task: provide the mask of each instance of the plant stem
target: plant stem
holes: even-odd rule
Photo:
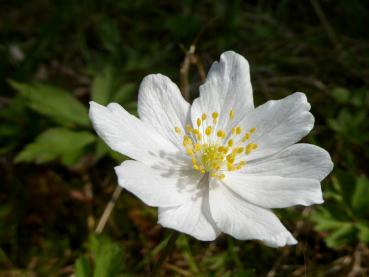
[[[117,186],[113,193],[113,194],[102,215],[95,230],[95,233],[100,234],[103,230],[113,209],[116,203],[116,202],[120,195],[122,191],[122,187],[118,186]]]
[[[155,277],[158,276],[159,276],[159,271],[162,265],[165,261],[167,257],[171,254],[174,248],[175,244],[176,241],[179,235],[179,233],[175,231],[172,231],[170,235],[168,237],[168,241],[162,253],[159,258],[158,262],[157,262],[153,271],[152,272],[151,276]]]

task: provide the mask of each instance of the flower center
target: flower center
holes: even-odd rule
[[[211,177],[221,180],[225,177],[224,171],[233,171],[238,170],[246,165],[245,157],[258,148],[257,143],[250,143],[249,141],[256,128],[252,128],[244,132],[240,126],[234,126],[228,134],[223,130],[217,128],[219,113],[213,112],[210,119],[205,112],[196,121],[196,128],[186,124],[185,130],[175,126],[175,132],[179,135],[183,137],[183,146],[185,147],[187,155],[191,158],[194,169],[204,174],[209,173]],[[229,111],[229,120],[233,121],[235,115],[233,110]]]

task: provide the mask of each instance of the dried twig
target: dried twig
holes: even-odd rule
[[[351,270],[348,274],[347,276],[350,277],[365,276],[361,274],[363,274],[362,261],[362,251],[363,245],[360,243],[355,249],[354,253],[353,254],[353,265]]]
[[[206,74],[204,68],[197,55],[195,54],[196,46],[195,44],[192,44],[188,50],[184,49],[185,53],[185,57],[184,60],[180,69],[180,87],[183,97],[188,101],[190,100],[190,96],[189,73],[191,66],[192,65],[196,65],[200,78],[202,82],[206,80]]]
[[[193,274],[192,273],[177,266],[172,264],[166,263],[164,263],[163,266],[163,268],[173,271],[178,274],[182,276],[193,276]]]
[[[102,215],[95,230],[95,233],[100,234],[103,230],[113,209],[116,203],[116,202],[120,195],[122,191],[122,187],[118,186],[117,186],[113,193],[113,194]]]
[[[196,49],[195,45],[191,45],[189,49],[186,52],[184,60],[180,69],[180,86],[183,97],[187,100],[191,99],[190,98],[189,78],[189,73],[190,67],[193,62],[193,57]]]

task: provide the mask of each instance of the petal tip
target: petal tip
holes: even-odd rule
[[[101,105],[94,101],[89,101],[89,104],[90,108],[94,108],[100,106],[101,106]]]
[[[249,65],[248,60],[242,55],[232,50],[228,50],[228,51],[223,52],[220,57],[220,62],[223,63],[227,63],[227,60],[233,60],[237,63],[244,64],[248,69]]]
[[[288,245],[295,245],[298,243],[297,241],[290,232],[286,231],[287,232],[277,233],[276,235],[272,235],[271,238],[266,239],[262,240],[263,244],[270,247],[277,248],[284,247]]]

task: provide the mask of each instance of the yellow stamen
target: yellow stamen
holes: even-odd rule
[[[246,142],[250,137],[250,134],[248,133],[246,133],[242,139],[242,142]]]
[[[218,130],[217,132],[217,136],[220,138],[224,139],[225,137],[225,132],[221,130]]]
[[[241,138],[235,138],[242,134],[243,130],[240,126],[236,126],[231,129],[231,133],[227,133],[223,130],[218,130],[216,125],[219,118],[218,112],[212,112],[211,116],[213,123],[209,122],[205,124],[208,117],[207,113],[202,113],[200,117],[196,119],[194,126],[187,124],[183,131],[182,126],[174,126],[175,133],[181,135],[183,139],[183,144],[185,152],[191,160],[194,169],[202,174],[208,173],[213,178],[220,180],[225,178],[224,171],[235,171],[240,169],[246,165],[246,161],[242,159],[257,149],[258,145],[255,143],[249,143],[246,145],[240,145],[250,139],[256,128],[252,128],[243,134]],[[235,118],[235,112],[231,109],[228,114],[231,121]],[[203,136],[207,136],[207,140],[203,140]],[[212,137],[213,131],[216,136]],[[227,136],[227,142],[224,141]]]
[[[229,114],[230,120],[233,120],[235,116],[234,111],[232,110],[230,110]]]
[[[228,141],[228,146],[231,147],[233,146],[233,140],[232,139]]]

